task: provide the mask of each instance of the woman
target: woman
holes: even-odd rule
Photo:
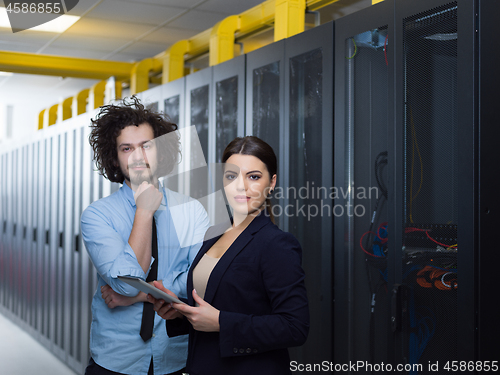
[[[189,347],[187,370],[190,375],[223,374],[290,374],[290,361],[287,348],[304,344],[307,336],[309,325],[308,303],[304,283],[304,272],[301,266],[301,249],[299,243],[291,234],[283,232],[271,222],[269,196],[276,184],[277,160],[272,148],[259,138],[249,137],[237,138],[228,145],[223,154],[225,194],[232,209],[233,217],[229,228],[220,236],[205,241],[191,267],[188,277],[188,304],[167,304],[148,295],[148,300],[153,303],[158,314],[167,321],[167,332],[171,337],[189,332]],[[159,283],[155,282],[155,286],[173,295]]]

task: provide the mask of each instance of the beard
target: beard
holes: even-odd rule
[[[138,186],[145,181],[154,185],[156,185],[156,181],[157,179],[156,174],[152,172],[149,164],[143,164],[139,165],[129,165],[125,171],[122,167],[122,172],[126,180],[134,186]],[[138,166],[145,167],[147,169],[140,170],[136,170],[130,169]]]

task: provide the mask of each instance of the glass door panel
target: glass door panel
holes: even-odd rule
[[[390,148],[391,110],[391,86],[393,70],[393,60],[391,50],[394,44],[391,25],[393,6],[391,1],[385,1],[367,9],[345,17],[336,21],[335,157],[335,198],[333,210],[335,223],[335,292],[336,298],[334,332],[336,364],[347,361],[362,361],[372,364],[390,361],[391,342],[390,311],[390,292],[394,277],[394,270],[390,267],[391,247],[388,236],[391,232],[390,219],[390,190],[392,174],[388,172],[393,152]]]
[[[457,24],[457,3],[454,2],[403,18],[404,104],[403,110],[404,140],[403,149],[404,159],[403,183],[404,187],[403,204],[403,249],[402,256],[403,283],[407,289],[407,313],[404,321],[403,338],[403,352],[407,352],[407,359],[410,364],[425,364],[442,359],[451,360],[457,359],[457,317],[458,269],[457,255],[458,249],[458,179],[459,167],[458,163],[457,68],[457,45],[458,41]]]

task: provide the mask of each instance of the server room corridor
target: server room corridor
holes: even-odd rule
[[[76,373],[66,365],[30,335],[2,314],[0,314],[0,375],[43,375],[47,374],[56,375],[75,375]]]

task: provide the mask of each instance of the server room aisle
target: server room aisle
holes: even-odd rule
[[[46,374],[55,375],[75,375],[75,372],[68,367],[38,342],[15,324],[0,313],[0,375],[42,375]]]

